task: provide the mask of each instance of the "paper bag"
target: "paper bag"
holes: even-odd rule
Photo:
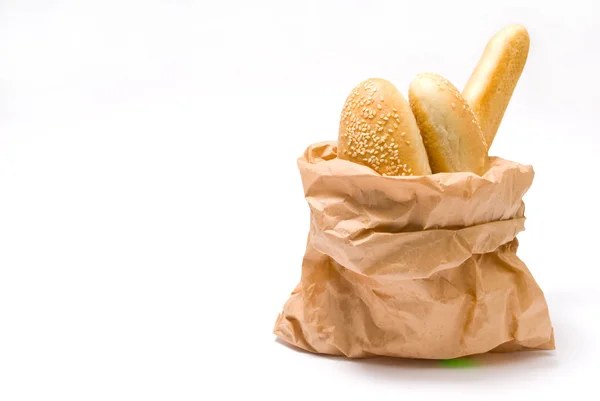
[[[491,158],[491,167],[483,177],[470,173],[445,173],[412,177],[385,177],[364,166],[336,158],[336,142],[324,142],[311,145],[298,161],[305,195],[311,210],[310,230],[302,266],[301,280],[290,296],[276,322],[274,332],[281,340],[310,352],[359,358],[381,356],[432,359],[448,359],[493,351],[512,351],[532,349],[554,349],[554,336],[548,309],[543,293],[525,264],[515,255],[519,244],[515,236],[524,229],[524,206],[522,198],[533,182],[533,168],[498,158]]]

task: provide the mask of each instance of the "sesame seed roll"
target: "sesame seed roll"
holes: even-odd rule
[[[346,100],[341,115],[338,139],[338,158],[350,161],[367,166],[384,176],[402,176],[425,175],[431,173],[426,151],[415,119],[406,100],[393,84],[383,79],[377,78],[372,78],[362,82],[354,88]]]

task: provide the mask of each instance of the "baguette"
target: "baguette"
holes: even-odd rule
[[[505,27],[493,36],[488,43],[479,61],[463,91],[463,96],[469,104],[482,128],[489,149],[493,141],[518,81],[524,68],[528,55],[530,43],[529,35],[525,27],[516,24]]]

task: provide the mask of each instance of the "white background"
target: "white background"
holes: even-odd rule
[[[183,400],[220,399],[230,395],[263,399],[446,399],[542,399],[552,395],[574,398],[574,391],[590,390],[576,399],[597,399],[600,351],[597,166],[600,145],[597,118],[600,102],[599,14],[592,1],[545,2],[517,1],[199,1],[5,1],[0,2],[0,400]],[[303,194],[295,160],[311,142],[336,139],[339,112],[352,86],[373,75],[391,80],[405,95],[412,76],[423,71],[439,72],[462,89],[488,40],[500,27],[515,22],[526,24],[532,38],[529,59],[491,152],[535,167],[536,179],[526,199],[528,219],[519,252],[546,293],[556,334],[557,351],[482,357],[476,369],[451,370],[434,363],[396,360],[351,361],[303,354],[276,342],[271,332],[277,314],[298,280],[308,226],[308,209]]]

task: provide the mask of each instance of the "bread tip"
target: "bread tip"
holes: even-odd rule
[[[529,33],[525,25],[518,23],[515,23],[508,25],[501,29],[498,33],[499,34],[504,34],[507,36],[514,36],[519,35],[528,39],[529,39]]]
[[[517,29],[520,30],[527,31],[527,29],[525,25],[521,23],[513,23],[508,25],[507,24],[507,28]]]

